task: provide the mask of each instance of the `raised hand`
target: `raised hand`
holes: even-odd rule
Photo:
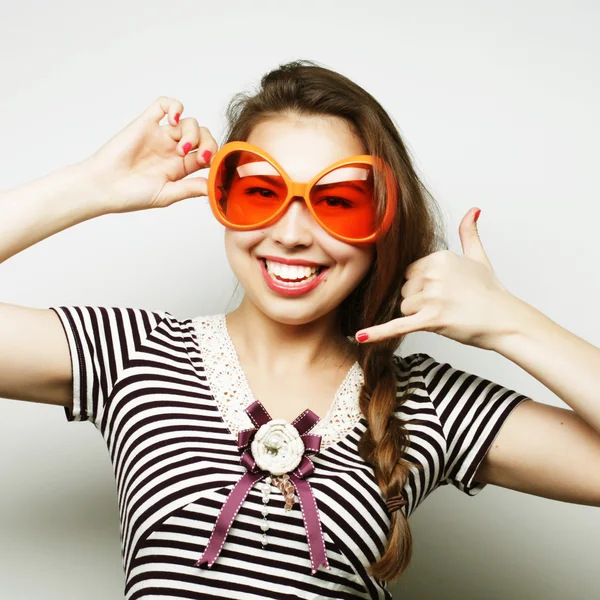
[[[495,339],[510,327],[512,312],[518,309],[518,299],[505,289],[495,275],[484,249],[477,230],[476,221],[477,209],[470,209],[463,218],[459,227],[459,233],[463,252],[462,256],[447,250],[436,252],[420,259],[409,265],[405,273],[406,279],[401,291],[403,300],[399,308],[404,316],[383,324],[363,329],[355,335],[358,342],[373,342],[421,330],[439,334],[462,343],[486,349],[493,349]],[[362,334],[368,334],[366,340]]]
[[[207,195],[207,181],[206,177],[184,178],[197,171],[208,167],[211,156],[217,151],[217,143],[207,128],[200,126],[195,118],[190,117],[178,120],[183,111],[183,105],[180,101],[166,97],[160,97],[141,114],[85,161],[92,180],[90,184],[100,186],[106,190],[107,212],[127,212],[159,207],[165,207],[183,199]],[[158,124],[168,114],[168,124]]]

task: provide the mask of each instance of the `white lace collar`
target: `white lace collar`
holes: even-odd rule
[[[207,380],[223,420],[233,435],[237,436],[238,431],[254,427],[244,409],[253,402],[254,398],[240,364],[232,341],[228,333],[225,314],[203,316],[192,319],[203,359]],[[315,428],[314,433],[322,436],[321,450],[343,439],[356,425],[362,416],[358,403],[360,391],[365,378],[359,363],[355,362],[349,370],[344,380],[338,389],[328,412]]]

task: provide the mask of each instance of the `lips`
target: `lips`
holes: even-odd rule
[[[287,265],[293,265],[313,267],[318,267],[322,268],[327,266],[313,261],[297,258],[291,259],[268,255],[263,256],[259,256],[258,258],[264,260],[270,261]]]

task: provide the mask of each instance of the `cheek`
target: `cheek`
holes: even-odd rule
[[[358,281],[362,280],[364,276],[368,273],[373,263],[374,256],[372,253],[362,254],[355,257],[352,264],[352,269],[353,273]]]
[[[246,232],[236,231],[226,228],[224,235],[225,249],[227,257],[230,262],[238,262],[247,257],[247,252],[260,243],[265,236],[264,231],[256,230]]]
[[[362,277],[369,269],[373,262],[375,255],[375,245],[363,246],[358,246],[339,241],[323,232],[327,236],[319,241],[321,246],[326,252],[338,265],[346,270],[350,271],[357,276]]]

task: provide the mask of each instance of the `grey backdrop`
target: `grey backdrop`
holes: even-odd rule
[[[3,1],[0,7],[0,50],[2,129],[0,149],[0,189],[6,189],[88,156],[163,93],[183,100],[186,112],[221,136],[226,102],[234,92],[251,87],[264,71],[293,58],[311,58],[347,74],[374,94],[397,120],[425,181],[444,208],[452,250],[460,252],[457,225],[470,206],[483,208],[478,229],[497,274],[507,288],[592,344],[600,345],[598,266],[598,147],[600,91],[600,7],[590,1],[451,2],[328,2],[157,2]],[[109,459],[101,438],[90,424],[67,424],[61,408],[0,399],[0,598],[32,600],[119,599],[123,585],[116,500]],[[395,598],[591,600],[600,597],[598,576],[600,511],[490,486],[475,499],[448,487],[436,491],[412,517],[414,560],[395,590]],[[0,265],[0,301],[38,307],[65,304],[117,305],[166,310],[181,318],[226,311],[235,283],[223,252],[222,229],[212,217],[205,199],[190,199],[166,209],[101,217],[56,235]],[[500,356],[424,333],[410,335],[402,352],[423,351],[463,369],[485,376],[548,404],[567,406],[519,367]]]

